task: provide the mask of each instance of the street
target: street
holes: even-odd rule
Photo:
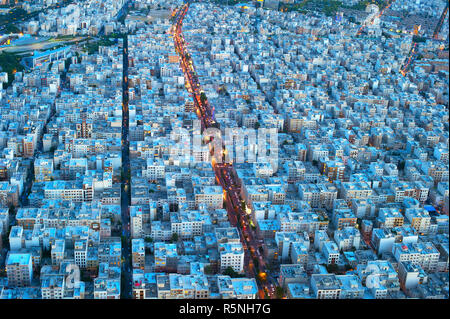
[[[122,114],[122,168],[123,170],[121,186],[121,206],[122,228],[122,238],[126,239],[122,243],[122,249],[123,265],[122,272],[124,280],[121,290],[121,298],[131,298],[132,291],[131,286],[132,277],[131,264],[132,266],[131,253],[130,222],[129,216],[130,192],[130,182],[129,178],[130,174],[129,147],[128,134],[129,130],[128,93],[128,44],[127,37],[124,38],[123,57],[123,91]]]
[[[257,278],[260,298],[264,298],[265,292],[269,298],[275,298],[275,290],[276,282],[268,273],[266,263],[260,253],[262,245],[256,238],[255,230],[250,225],[249,215],[247,213],[247,209],[243,207],[245,203],[241,197],[240,183],[237,179],[237,174],[232,163],[216,163],[213,158],[212,165],[216,175],[216,179],[225,191],[226,207],[230,223],[238,228],[245,255],[244,260],[244,271],[247,277],[253,277]],[[202,124],[202,131],[210,127],[220,128],[214,117],[214,113],[202,90],[190,55],[187,51],[186,46],[182,32],[182,26],[183,20],[189,8],[189,4],[185,4],[174,12],[174,23],[171,30],[175,43],[176,52],[181,56],[181,67],[188,83],[188,89],[192,96],[194,101],[195,111]],[[225,146],[222,146],[222,155],[226,152]],[[258,260],[258,267],[256,267],[253,260]]]

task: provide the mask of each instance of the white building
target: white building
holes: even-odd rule
[[[244,250],[241,243],[225,243],[219,244],[220,264],[220,268],[222,272],[229,267],[232,267],[235,272],[241,273],[244,268]]]

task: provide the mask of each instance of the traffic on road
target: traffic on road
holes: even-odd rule
[[[259,294],[262,299],[266,295],[270,298],[275,298],[276,281],[268,274],[266,262],[260,252],[263,251],[262,241],[257,240],[254,227],[251,227],[252,224],[250,214],[251,210],[247,206],[241,195],[241,187],[234,167],[232,163],[216,163],[213,158],[212,164],[218,183],[222,186],[225,196],[226,206],[230,223],[238,228],[245,255],[244,259],[245,273],[248,277],[253,277],[258,278]],[[189,3],[187,3],[174,11],[172,16],[174,22],[171,29],[171,33],[174,39],[176,52],[180,55],[180,64],[186,79],[188,91],[192,94],[196,113],[202,124],[202,131],[211,127],[221,129],[214,117],[214,110],[208,102],[205,94],[202,90],[192,59],[186,48],[186,44],[182,32],[182,28],[183,20],[189,8]],[[222,154],[226,153],[226,148],[222,144]],[[257,260],[258,266],[253,262]]]

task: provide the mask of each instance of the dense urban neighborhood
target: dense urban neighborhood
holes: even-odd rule
[[[0,299],[449,299],[449,46],[448,1],[438,0],[83,0],[0,0]]]

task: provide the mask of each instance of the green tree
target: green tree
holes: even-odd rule
[[[236,278],[243,277],[243,275],[241,275],[234,270],[230,265],[229,267],[228,267],[224,270],[223,274],[226,275],[230,276],[232,278]]]
[[[46,250],[48,249],[43,249],[42,252],[42,258],[51,258],[51,251],[50,249]]]
[[[257,258],[253,258],[253,262],[255,266],[255,268],[257,268],[258,270],[259,266],[259,262]]]
[[[330,264],[326,266],[327,271],[330,273],[336,273],[338,270],[338,265],[336,264]]]
[[[283,288],[284,287],[278,286],[275,289],[275,294],[277,299],[282,299],[284,295],[285,292]]]
[[[171,239],[172,242],[177,242],[179,238],[178,234],[177,233],[173,233]]]
[[[65,61],[65,70],[68,71],[71,63],[71,58],[67,58]]]
[[[125,246],[127,243],[127,238],[125,236],[121,236],[121,240],[122,246]]]
[[[209,275],[213,274],[213,270],[211,265],[206,265],[204,268],[204,273]]]
[[[16,54],[3,51],[0,55],[0,67],[2,71],[3,72],[7,72],[8,74],[8,82],[6,83],[4,88],[7,88],[13,82],[15,73],[23,71],[24,68],[20,62],[21,62],[22,56]]]
[[[85,282],[89,282],[91,279],[90,275],[86,271],[80,270],[80,279]]]
[[[205,103],[207,99],[206,95],[203,91],[200,95],[200,99],[202,103]]]
[[[10,24],[6,26],[4,30],[4,33],[8,34],[11,33],[19,33],[21,31],[17,26],[13,24]]]

